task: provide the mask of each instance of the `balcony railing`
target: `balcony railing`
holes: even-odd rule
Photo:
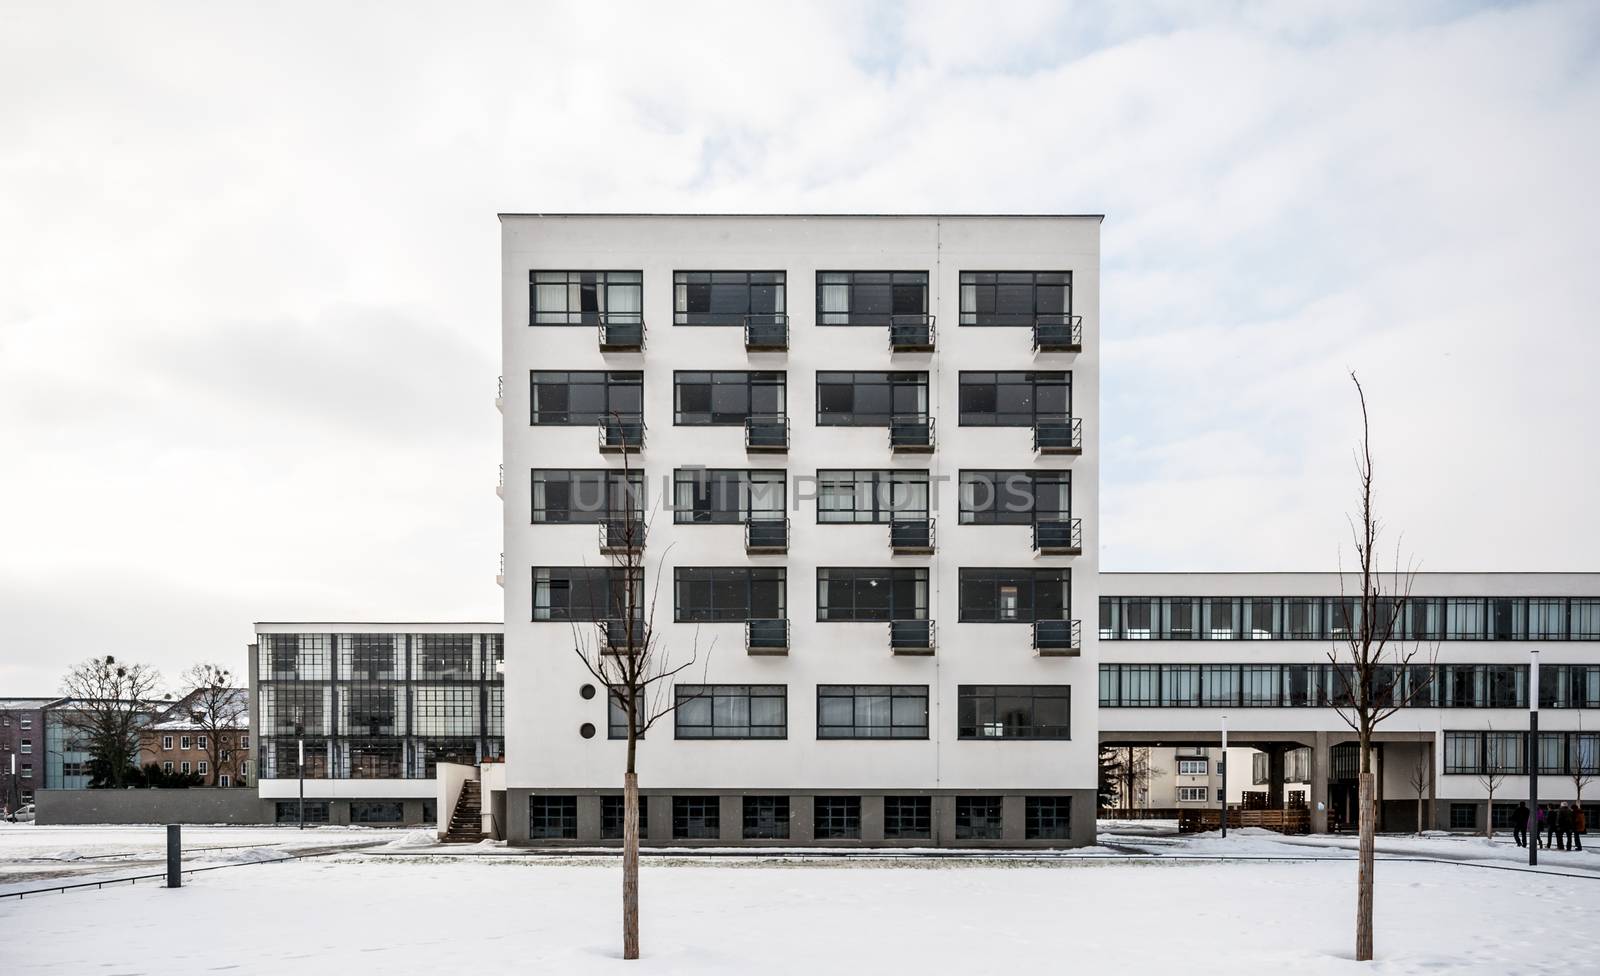
[[[1082,352],[1082,316],[1068,314],[1036,315],[1033,327],[1033,348],[1035,352]]]
[[[496,491],[497,496],[504,499],[505,480],[504,465],[502,462],[498,467],[498,473]]]
[[[1033,550],[1044,555],[1081,555],[1081,519],[1068,519],[1066,520],[1044,520],[1033,523]]]
[[[747,351],[785,351],[788,347],[788,317],[784,313],[747,315],[744,319],[745,343]]]
[[[789,519],[785,518],[752,518],[745,522],[745,546],[748,554],[761,554],[784,553],[788,551],[789,533]]]
[[[889,430],[889,435],[891,451],[897,453],[928,453],[934,450],[934,418],[925,414],[892,415]]]
[[[889,317],[889,337],[891,350],[897,352],[933,352],[935,344],[935,316],[925,314],[911,315],[907,314],[896,314]]]
[[[747,418],[745,424],[745,445],[748,452],[757,453],[783,453],[789,450],[789,421],[785,415],[754,415]]]
[[[748,653],[757,655],[766,654],[787,654],[789,646],[789,619],[754,619],[746,621],[746,645]]]
[[[499,554],[499,561],[498,570],[496,576],[496,584],[504,588],[505,582],[505,555],[503,552]]]
[[[889,642],[892,653],[904,655],[925,655],[934,653],[934,622],[930,620],[902,620],[889,622]]]
[[[638,654],[644,652],[647,633],[644,619],[640,617],[630,621],[625,618],[614,618],[603,621],[601,627],[607,652],[626,652],[631,635],[634,653]]]
[[[1081,633],[1080,620],[1042,620],[1033,622],[1033,647],[1040,656],[1078,656],[1081,652]]]
[[[599,446],[601,451],[607,453],[636,453],[644,447],[646,428],[641,415],[629,415],[616,418],[603,419],[599,423]]]
[[[630,518],[617,517],[604,519],[598,523],[600,553],[609,555],[643,551],[648,526],[642,517],[642,513],[636,513]]]
[[[899,520],[891,521],[889,527],[890,545],[893,552],[897,554],[931,554],[935,548],[934,522],[931,518],[917,520]]]
[[[505,398],[505,377],[502,375],[497,378],[497,391],[494,402],[496,409],[503,413]]]
[[[638,352],[643,350],[645,338],[645,326],[639,313],[631,312],[628,313],[599,313],[599,347],[601,351],[614,352]]]
[[[1033,444],[1036,453],[1051,455],[1077,455],[1082,453],[1082,419],[1063,414],[1059,415],[1040,415],[1035,418]]]

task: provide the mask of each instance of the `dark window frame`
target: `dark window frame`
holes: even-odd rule
[[[611,566],[537,566],[532,568],[532,622],[596,622],[621,618],[629,607],[621,589],[629,570]],[[580,578],[589,589],[605,588],[607,597],[603,606],[593,597],[574,604],[575,581]],[[636,571],[632,584],[632,607],[637,611],[644,606],[643,571]],[[541,615],[540,598],[541,586],[549,592],[546,611]],[[558,604],[556,593],[566,593],[565,598]]]
[[[820,270],[816,272],[815,312],[817,326],[871,327],[889,325],[893,316],[930,314],[930,276],[927,270],[852,270]],[[864,310],[867,289],[887,288],[888,306],[886,311]],[[847,287],[847,307],[842,311],[830,309],[825,296],[825,287]],[[920,290],[920,300],[911,300],[912,292]],[[869,279],[887,276],[887,280],[881,282]],[[846,280],[825,280],[845,276]]]
[[[815,426],[868,427],[891,427],[894,417],[930,417],[932,409],[928,371],[904,370],[858,371],[818,370],[815,375],[814,388],[816,399]],[[863,389],[883,387],[884,410],[865,410],[856,408]],[[830,409],[826,402],[834,397],[824,388],[838,388],[849,387],[851,403],[849,409]],[[907,398],[914,402],[906,406]]]
[[[1072,797],[1060,795],[1039,796],[1026,796],[1024,816],[1025,821],[1024,840],[1071,840],[1071,815]]]
[[[547,327],[593,326],[599,324],[602,316],[620,316],[616,321],[639,323],[643,321],[643,272],[638,270],[583,270],[535,269],[529,271],[529,326]],[[611,310],[613,289],[620,291],[630,288],[636,288],[638,312],[615,312]],[[551,287],[563,287],[566,292],[561,309],[541,309],[539,295],[540,285]],[[574,285],[579,291],[579,308],[575,311],[569,306]],[[585,308],[584,293],[586,287],[596,299],[592,308]],[[564,276],[566,281],[555,281],[556,275]],[[597,300],[603,291],[604,301]]]
[[[630,501],[634,519],[642,521],[646,506],[646,482],[643,471],[606,468],[536,468],[530,470],[530,498],[531,524],[594,524],[624,517],[624,510],[619,503],[624,499]],[[553,507],[548,503],[551,485],[563,485],[569,503],[564,507]],[[589,505],[591,494],[596,505]]]
[[[718,327],[743,326],[747,316],[776,317],[786,315],[786,271],[752,271],[681,271],[674,271],[674,326],[693,327]],[[730,297],[742,289],[744,293],[743,309],[739,311],[715,311],[719,291],[727,292],[722,298]],[[694,310],[688,306],[698,304],[695,289],[704,287],[707,310]],[[771,289],[770,301],[761,304],[768,307],[757,307],[756,294],[760,288]],[[756,281],[757,276],[772,276],[773,281]]]
[[[931,839],[933,817],[931,797],[926,795],[885,795],[883,799],[884,809],[884,839],[900,840],[913,839]]]
[[[816,470],[815,513],[816,524],[888,524],[898,521],[927,521],[931,516],[934,489],[930,469],[820,469]],[[830,490],[847,482],[851,484],[849,508],[824,506],[824,487]],[[901,497],[909,498],[919,484],[924,504],[919,508],[899,503]],[[872,507],[864,510],[854,504],[860,497],[862,485],[867,485]],[[870,518],[853,517],[848,519],[824,517],[844,513],[859,517],[864,511]],[[887,505],[880,504],[885,489],[890,497]]]
[[[536,840],[571,840],[577,838],[577,795],[534,794],[529,797],[529,838]]]
[[[923,567],[836,567],[822,566],[817,568],[816,610],[818,622],[846,622],[910,620],[928,620],[931,606],[930,591],[930,571]],[[873,585],[872,579],[887,584],[888,607],[885,615],[877,616],[875,607],[868,607],[869,613],[862,615],[859,595],[860,587]],[[827,594],[826,587],[835,582],[850,584],[849,615],[839,615],[840,608]],[[899,595],[900,588],[911,586],[913,595],[909,607],[904,607]]]
[[[755,794],[742,797],[741,835],[743,839],[782,840],[790,839],[791,833],[792,805],[788,795]]]
[[[748,566],[679,566],[674,568],[674,622],[742,622],[754,619],[785,619],[787,615],[787,582],[786,567]],[[776,605],[773,613],[766,613],[765,598],[758,598],[757,589],[759,582],[776,586]],[[743,605],[731,602],[724,607],[717,596],[732,597],[732,586],[742,586]],[[705,587],[709,600],[698,606],[699,587]]]
[[[529,370],[530,426],[593,426],[618,418],[625,420],[641,420],[643,416],[644,385],[643,370]],[[597,410],[571,410],[572,391],[575,386],[601,387],[604,404]],[[540,410],[540,386],[566,387],[567,409]],[[637,405],[616,402],[626,391],[636,391]]]
[[[1003,815],[1004,801],[1002,795],[958,795],[955,799],[955,837],[959,840],[1002,840],[1004,836]]]
[[[752,417],[787,417],[787,373],[783,370],[675,370],[673,376],[673,426],[743,426]],[[744,403],[743,412],[716,408],[718,387],[726,389],[742,388]],[[707,410],[684,410],[684,399],[687,393],[703,385]],[[756,409],[757,391],[777,392],[777,402],[774,409]]]
[[[861,797],[857,795],[818,795],[813,798],[813,838],[819,840],[861,839]]]
[[[1071,700],[1072,685],[958,685],[957,733],[960,741],[1070,741],[1072,713]],[[1060,701],[1065,711],[1062,722],[1040,722],[1037,718],[1040,701]],[[1028,703],[1027,724],[1011,722],[1016,713],[1001,716],[1001,703],[1020,702],[1025,699]]]
[[[1072,271],[960,271],[959,276],[959,325],[965,327],[1031,327],[1039,316],[1071,316],[1072,310],[1073,275]],[[1027,289],[1029,294],[1026,311],[1000,312],[1000,288]],[[1041,308],[1040,289],[1060,288],[1063,300],[1059,303],[1045,303],[1048,307]],[[1040,280],[1044,276],[1059,277],[1063,281]],[[969,311],[969,288],[972,299]]]
[[[713,795],[673,795],[672,800],[672,839],[677,840],[721,840],[720,797]]]
[[[768,684],[718,684],[714,685],[679,685],[675,686],[674,739],[689,741],[763,740],[783,740],[788,738],[787,686]],[[757,725],[753,720],[756,700],[778,703],[781,719],[779,723],[765,722]],[[735,700],[741,698],[745,700],[742,723],[730,721],[726,709],[733,706],[719,705],[719,699]],[[706,702],[707,722],[685,723],[685,716],[694,716],[698,702]]]
[[[1022,470],[1016,469],[959,469],[957,483],[958,489],[959,525],[1033,525],[1040,521],[1065,521],[1071,519],[1071,469]],[[1042,494],[1053,489],[1065,505],[1041,510],[1038,504]],[[1025,499],[1025,508],[1020,504]]]
[[[927,740],[930,736],[930,690],[928,685],[820,685],[816,685],[816,739],[821,740],[865,740],[870,741]],[[882,725],[862,722],[862,699],[887,699],[888,723]],[[840,723],[827,723],[824,719],[824,698],[835,702],[850,700],[851,722],[847,725]],[[914,710],[920,700],[921,725],[898,722],[897,706]],[[875,729],[886,729],[888,734],[870,734]]]
[[[1010,567],[963,567],[958,569],[958,592],[959,622],[1008,624],[1071,620],[1072,571],[1069,567],[1026,568]],[[1057,616],[1041,616],[1040,594],[1053,592],[1058,587],[1062,603]],[[1014,589],[1016,601],[1012,616],[1004,616],[1003,595],[1008,588]],[[988,604],[970,601],[969,597],[992,589],[993,598]],[[1058,612],[1052,606],[1049,612]]]
[[[673,503],[674,524],[741,524],[754,518],[758,511],[763,519],[787,517],[787,470],[782,468],[711,468],[686,467],[673,469]],[[777,509],[765,508],[757,510],[750,504],[754,493],[752,486],[759,484],[776,487]],[[726,496],[731,487],[735,504],[729,507]],[[703,497],[708,503],[704,508],[698,504]]]
[[[1071,417],[1073,413],[1072,370],[1038,371],[977,371],[961,370],[958,376],[958,425],[965,427],[1035,427],[1041,417]],[[1041,390],[1051,390],[1060,387],[1064,409],[1040,409]],[[1024,387],[1028,410],[1002,409],[1002,398],[1013,397]],[[993,409],[980,409],[976,405],[986,399],[993,399]],[[984,387],[993,387],[991,396],[983,393]]]

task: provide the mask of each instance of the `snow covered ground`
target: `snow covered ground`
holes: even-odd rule
[[[1302,976],[1338,973],[1590,973],[1600,958],[1600,935],[1592,906],[1600,881],[1600,853],[1552,853],[1540,859],[1570,876],[1512,871],[1522,850],[1470,837],[1385,838],[1395,856],[1441,857],[1444,863],[1393,861],[1378,865],[1378,965],[1358,968],[1350,959],[1354,871],[1346,838],[1282,838],[1250,831],[1194,838],[1107,831],[1103,842],[1152,849],[1159,857],[1106,854],[1030,860],[785,861],[774,857],[646,859],[642,870],[644,963],[627,965],[618,958],[619,874],[614,859],[554,859],[491,847],[436,848],[397,832],[377,833],[389,846],[301,861],[244,866],[195,875],[181,890],[124,886],[0,901],[0,943],[0,973],[111,973],[352,973],[814,973],[832,970],[929,974],[1052,971],[1180,972],[1186,975],[1280,971]],[[69,828],[43,828],[26,838],[0,831],[0,855],[68,846],[44,835]],[[1175,855],[1241,855],[1339,860],[1214,862],[1176,860]],[[124,848],[124,828],[97,828],[76,840]],[[219,839],[282,838],[282,830],[236,828]],[[327,829],[327,838],[371,837],[376,831]]]

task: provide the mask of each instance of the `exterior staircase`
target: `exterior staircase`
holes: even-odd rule
[[[463,785],[455,807],[451,814],[448,828],[441,840],[445,843],[477,843],[485,838],[482,828],[481,817],[481,789],[479,780],[468,780]]]

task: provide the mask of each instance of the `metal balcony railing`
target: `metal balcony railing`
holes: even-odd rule
[[[754,619],[746,621],[746,643],[747,651],[752,654],[786,654],[789,647],[789,619]]]
[[[601,351],[634,352],[643,350],[645,338],[645,325],[639,312],[629,313],[600,313],[598,326],[599,334],[599,347]]]
[[[505,582],[505,555],[503,552],[499,554],[499,564],[496,576],[496,584],[504,588]]]
[[[1046,555],[1081,555],[1081,539],[1082,519],[1066,519],[1064,520],[1043,520],[1033,523],[1032,546],[1036,552]]]
[[[934,450],[934,418],[925,414],[892,415],[889,430],[889,435],[891,451],[898,453],[926,453]]]
[[[1080,352],[1082,347],[1082,316],[1067,314],[1036,315],[1033,327],[1033,348],[1035,352]]]
[[[789,449],[789,421],[786,415],[751,415],[745,420],[745,444],[747,451],[762,453],[783,453]]]
[[[889,643],[892,652],[896,654],[932,654],[934,649],[934,622],[930,620],[901,620],[889,622]]]
[[[642,513],[635,512],[631,518],[613,517],[598,522],[600,553],[605,554],[622,554],[641,551],[644,547],[647,533],[647,523],[643,520]]]
[[[503,413],[505,398],[505,377],[502,375],[497,378],[497,390],[494,402],[496,409]]]
[[[496,491],[497,496],[503,499],[504,495],[505,484],[504,463],[498,465],[498,473]]]
[[[1072,455],[1082,454],[1082,420],[1068,415],[1040,415],[1035,418],[1033,441],[1034,450],[1041,454]]]
[[[897,554],[928,554],[934,552],[935,546],[934,521],[930,518],[916,520],[894,520],[889,523],[890,548]]]
[[[604,637],[606,650],[611,652],[626,651],[631,636],[635,653],[643,653],[647,636],[644,618],[640,617],[630,621],[625,618],[614,618],[603,621],[601,627]]]
[[[788,551],[789,535],[789,519],[785,518],[751,518],[745,522],[745,546],[748,553],[784,553]]]
[[[747,351],[785,351],[788,347],[788,316],[782,313],[748,315],[744,317],[745,344]]]
[[[635,453],[643,449],[645,438],[646,428],[641,415],[625,415],[599,421],[599,447],[602,452],[611,453]]]
[[[927,314],[910,315],[906,314],[889,315],[889,338],[891,350],[898,352],[930,352],[934,350],[935,342],[935,316]]]
[[[1081,627],[1079,619],[1069,620],[1040,620],[1033,623],[1033,646],[1040,656],[1078,656],[1081,652]]]

